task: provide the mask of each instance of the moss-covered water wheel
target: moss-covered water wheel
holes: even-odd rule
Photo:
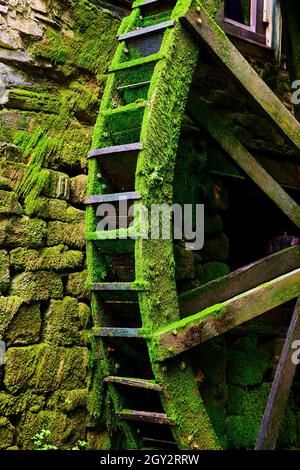
[[[209,324],[213,315],[225,316],[225,323],[219,325],[218,334],[237,325],[234,308],[242,308],[245,313],[244,322],[250,318],[246,302],[238,304],[236,278],[246,277],[248,290],[256,287],[261,298],[266,293],[267,307],[259,304],[255,311],[256,316],[277,305],[277,297],[268,294],[273,288],[280,289],[280,303],[300,295],[299,281],[299,249],[281,255],[285,260],[284,264],[263,260],[253,267],[253,276],[248,279],[245,272],[236,273],[229,287],[233,299],[226,304],[224,296],[211,312],[207,312],[202,326],[199,316],[180,323],[182,299],[179,292],[186,289],[178,274],[180,264],[185,262],[180,243],[174,244],[173,239],[153,239],[140,236],[136,221],[141,219],[120,213],[122,200],[139,212],[142,206],[149,210],[153,204],[168,205],[200,202],[197,187],[189,183],[189,175],[201,170],[206,163],[206,148],[189,122],[184,121],[186,103],[193,76],[198,60],[198,47],[178,19],[188,11],[194,13],[201,10],[196,1],[188,0],[171,1],[137,0],[133,5],[132,13],[124,19],[118,33],[119,44],[109,74],[94,135],[93,148],[89,156],[89,179],[87,199],[87,239],[89,286],[92,291],[93,332],[94,378],[89,410],[96,417],[105,417],[110,436],[110,448],[157,448],[177,447],[181,449],[220,449],[220,444],[210,420],[199,392],[196,378],[186,350],[195,344],[194,337],[201,328],[206,340],[213,336],[214,324]],[[105,204],[115,205],[119,225],[106,230],[98,225],[101,217],[106,216],[109,209]],[[193,298],[185,295],[185,315],[191,315],[216,303],[215,292],[206,292],[212,303],[199,306],[200,290],[197,302],[197,310],[193,310]],[[272,266],[272,276],[266,279],[260,273],[263,265]],[[184,153],[180,146],[180,132],[186,133]],[[221,133],[213,136],[222,145],[222,126],[216,124]],[[295,207],[292,218],[299,222],[299,207]],[[286,204],[274,196],[274,201],[284,210]],[[291,134],[297,135],[298,126],[293,121]],[[204,120],[208,128],[213,117],[208,114]],[[273,199],[273,183],[270,179],[271,189],[265,191]],[[218,28],[215,32],[222,40],[224,35]],[[262,284],[276,277],[272,285]],[[229,144],[235,147],[236,143],[231,137]],[[247,172],[247,163],[239,165]],[[281,198],[287,198],[276,186]],[[272,118],[273,108],[267,111]],[[197,265],[195,252],[193,264]],[[287,272],[289,277],[281,279]]]

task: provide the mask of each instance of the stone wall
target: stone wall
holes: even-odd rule
[[[34,435],[44,429],[52,431],[47,441],[58,448],[71,448],[80,440],[87,441],[87,419],[86,402],[89,379],[88,364],[90,357],[87,329],[90,323],[89,295],[85,288],[86,271],[85,256],[85,215],[83,203],[86,183],[86,158],[105,80],[105,74],[115,46],[115,36],[119,21],[113,14],[82,0],[72,2],[45,0],[0,0],[0,281],[0,338],[7,347],[6,365],[0,366],[0,448],[32,448]]]

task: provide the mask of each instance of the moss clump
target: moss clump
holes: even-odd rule
[[[76,299],[69,297],[65,297],[62,301],[51,300],[50,305],[46,313],[45,318],[44,340],[47,342],[63,346],[86,345],[87,341],[86,329],[90,316],[90,309],[85,303],[79,303]]]
[[[47,407],[51,409],[56,409],[60,411],[68,413],[77,409],[80,408],[84,409],[86,406],[88,393],[88,389],[78,389],[74,390],[59,390],[53,393],[49,399],[47,403]]]
[[[46,222],[39,219],[26,217],[19,217],[16,216],[8,218],[0,218],[0,245],[13,248],[16,247],[31,247],[33,248],[42,246],[45,244],[46,228]]]
[[[41,344],[27,347],[9,348],[7,354],[7,361],[4,382],[8,391],[13,394],[18,393],[26,389],[33,389],[38,392],[46,393],[60,389],[64,389],[68,390],[85,388],[86,382],[86,371],[88,356],[88,352],[86,348],[78,347],[69,348],[59,347],[53,344],[49,345]]]
[[[85,222],[85,212],[73,207],[68,205],[66,201],[61,200],[42,197],[38,197],[35,202],[35,206],[32,215],[39,217],[47,220],[56,220],[64,222]]]
[[[69,250],[65,245],[59,245],[53,247],[45,248],[38,250],[23,248],[16,248],[10,252],[10,264],[17,270],[35,271],[39,270],[66,271],[81,267],[83,262],[83,254],[81,251]]]
[[[0,190],[0,212],[3,214],[21,214],[22,212],[22,208],[18,201],[18,199],[16,193],[9,191]]]
[[[272,368],[271,359],[268,354],[259,347],[257,338],[253,337],[246,337],[240,339],[235,343],[234,347],[229,350],[228,355],[228,380],[230,384],[244,386],[255,385],[261,383],[266,372]]]
[[[67,278],[66,289],[66,293],[71,296],[75,297],[79,299],[89,299],[90,297],[90,292],[86,287],[86,283],[88,278],[88,274],[87,269],[83,271],[69,274]]]
[[[6,250],[0,250],[0,295],[2,294],[8,289],[10,278],[9,258],[8,253]]]
[[[23,299],[17,296],[6,296],[8,297],[1,296],[0,299],[0,337],[2,338],[4,334],[8,328],[12,320],[19,310],[20,306],[22,305]]]
[[[100,9],[92,5],[87,0],[71,1],[71,14],[74,20],[73,34],[68,34],[64,31],[58,32],[50,29],[46,34],[41,41],[34,43],[31,50],[35,56],[50,59],[56,67],[57,70],[61,72],[66,76],[72,75],[78,68],[93,73],[104,73],[110,61],[116,45],[115,39],[119,22],[109,11]]]
[[[210,341],[198,347],[198,354],[194,355],[197,357],[197,361],[193,360],[195,370],[195,374],[200,369],[203,374],[205,379],[205,383],[209,382],[211,384],[217,385],[224,381],[226,372],[227,360],[227,352],[226,348],[218,344],[214,341]]]
[[[6,417],[0,417],[0,449],[4,449],[12,445],[14,440],[14,428],[10,422]]]
[[[42,320],[41,322],[40,305],[38,304],[32,304],[28,306],[25,305],[21,306],[18,312],[14,317],[7,330],[5,334],[5,339],[8,345],[23,345],[35,343],[39,342]]]
[[[12,279],[11,286],[11,295],[20,297],[23,301],[28,303],[31,302],[47,300],[50,298],[58,299],[63,297],[63,285],[60,276],[56,274],[44,271],[37,272],[25,272],[17,275]]]
[[[51,246],[63,244],[72,247],[82,249],[85,247],[85,223],[65,223],[58,221],[52,221],[48,223],[48,228],[47,245]]]
[[[216,262],[209,262],[211,263],[207,263],[202,266],[202,277],[201,279],[203,283],[206,283],[210,281],[219,277],[221,277],[228,274],[230,270],[228,265],[224,263]]]

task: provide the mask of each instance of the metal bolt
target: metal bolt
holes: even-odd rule
[[[163,371],[161,372],[166,372],[167,371],[167,367],[165,364],[164,366],[162,366],[161,370]]]
[[[185,370],[186,368],[186,363],[182,361],[180,364],[180,366],[179,366],[181,370]]]
[[[98,173],[97,176],[98,179],[102,179],[102,177],[101,173]]]
[[[103,191],[104,190],[108,187],[104,184],[102,186]]]
[[[140,20],[143,20],[143,16],[141,14],[139,17]]]
[[[172,332],[173,337],[174,336],[178,336],[176,335],[178,334],[176,329],[175,328]]]
[[[172,347],[169,347],[168,350],[168,352],[172,353],[174,350]]]
[[[125,48],[124,51],[125,54],[128,54],[129,52],[128,48]]]
[[[104,132],[103,135],[103,137],[107,138],[108,137],[108,133],[106,132]]]
[[[120,364],[116,363],[115,365],[115,369],[118,370],[120,368]]]
[[[202,25],[202,20],[200,16],[197,20],[197,24],[200,25]]]
[[[191,435],[187,437],[189,438],[188,439],[188,440],[190,444],[193,440],[193,436]]]
[[[201,8],[202,7],[198,6],[197,5],[196,10],[199,14],[201,12]]]
[[[113,105],[114,108],[117,108],[118,104],[117,101],[113,101],[112,105]]]

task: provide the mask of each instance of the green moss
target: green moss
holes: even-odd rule
[[[61,245],[65,245],[80,249],[84,249],[86,240],[85,237],[85,223],[65,223],[58,221],[52,221],[48,223],[47,245],[50,246]]]
[[[75,299],[70,297],[66,297],[62,300],[51,300],[50,305],[45,316],[45,325],[43,337],[46,342],[52,343],[63,346],[87,345],[87,335],[86,330],[90,315],[90,309],[86,304],[80,303]]]
[[[271,359],[268,354],[259,347],[257,338],[253,337],[245,337],[237,341],[232,349],[229,350],[228,355],[228,380],[231,384],[245,386],[253,385],[261,383],[266,372],[272,368]]]
[[[83,262],[83,254],[81,251],[69,250],[63,245],[53,246],[55,247],[44,248],[39,250],[20,248],[15,249],[10,252],[10,264],[17,270],[35,271],[40,270],[66,271],[81,267]]]
[[[43,246],[45,242],[46,230],[46,223],[40,219],[14,216],[14,217],[7,218],[0,220],[0,242],[3,247],[31,247],[33,248]]]
[[[209,262],[211,263],[207,263],[202,266],[202,277],[201,279],[203,283],[206,283],[210,281],[219,277],[221,277],[228,274],[230,270],[229,269],[228,265],[223,263],[217,262]]]
[[[0,295],[4,293],[8,289],[10,280],[10,276],[9,259],[8,252],[5,250],[0,250]]]
[[[0,417],[0,449],[4,449],[12,445],[14,440],[14,428],[10,422],[6,417]]]
[[[66,348],[57,346],[53,344],[42,344],[25,347],[9,348],[7,354],[7,361],[4,382],[6,387],[9,392],[15,394],[30,388],[37,392],[44,393],[52,392],[61,389],[72,390],[85,388],[86,382],[88,352],[86,348],[80,347]]]
[[[0,337],[2,338],[5,332],[9,326],[14,317],[18,312],[21,305],[22,305],[23,299],[17,296],[6,296],[8,297],[1,296],[0,299]]]
[[[35,343],[39,342],[40,336],[40,332],[42,323],[40,309],[40,304],[32,304],[29,306],[25,305],[21,306],[18,312],[14,317],[7,330],[5,334],[5,339],[8,345],[23,345]]]
[[[17,275],[12,279],[11,286],[11,295],[16,295],[23,299],[23,301],[28,303],[41,300],[47,300],[50,298],[61,298],[63,295],[63,285],[60,276],[56,274],[44,271],[39,271],[37,272],[25,272]]]
[[[86,405],[88,393],[87,389],[77,389],[75,390],[59,390],[53,393],[49,399],[47,403],[47,407],[51,409],[56,409],[63,412],[69,413],[79,408],[85,409]]]
[[[35,56],[50,59],[56,67],[57,70],[61,72],[66,76],[73,75],[77,68],[93,73],[104,73],[110,60],[115,48],[115,38],[119,22],[108,10],[101,10],[85,0],[79,0],[71,4],[71,14],[75,23],[73,30],[73,34],[67,34],[63,31],[59,32],[50,29],[39,42],[34,43],[31,50]]]

